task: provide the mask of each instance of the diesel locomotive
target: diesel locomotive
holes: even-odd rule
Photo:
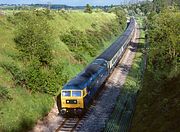
[[[105,81],[113,70],[114,68],[121,58],[132,38],[134,33],[135,27],[135,19],[130,17],[130,21],[124,33],[108,48],[101,54],[92,62],[80,73],[66,84],[64,86],[61,91],[61,92],[57,97],[57,104],[59,112],[62,115],[72,114],[81,115],[88,107],[99,90],[101,86]]]

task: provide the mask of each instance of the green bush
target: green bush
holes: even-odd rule
[[[51,46],[53,43],[54,42],[52,29],[50,27],[46,18],[40,15],[41,16],[37,16],[37,14],[29,12],[27,13],[23,12],[15,15],[15,19],[20,23],[18,24],[17,25],[16,34],[14,39],[18,50],[22,52],[21,53],[22,58],[29,60],[38,59],[41,63],[43,65],[50,65],[51,62],[53,57],[51,51]]]
[[[9,91],[7,90],[8,89],[0,85],[0,101],[5,100],[11,100],[12,99],[10,93],[9,95]]]
[[[15,85],[19,85],[23,87],[24,86],[26,82],[25,81],[25,76],[24,72],[17,67],[18,66],[13,63],[8,63],[2,62],[1,64],[0,62],[0,66],[12,75],[12,79],[14,80]]]
[[[90,42],[91,46],[89,50],[90,55],[93,57],[95,57],[97,55],[98,51],[100,48],[101,47],[103,47],[103,38],[102,40],[101,35],[99,31],[95,30],[88,29],[84,32],[86,32],[87,40],[89,44]]]
[[[91,52],[92,46],[88,41],[86,34],[83,32],[74,28],[72,28],[70,32],[62,35],[60,37],[61,41],[62,41],[66,44],[67,44],[70,50],[71,51],[75,53],[74,57],[78,60],[81,61],[83,61],[85,58],[84,59],[83,55],[85,52],[91,55],[92,55]]]
[[[93,11],[92,12],[92,7],[88,4],[87,4],[84,11],[86,13],[92,13]]]
[[[179,24],[180,18],[180,13],[177,11],[168,9],[157,15],[154,15],[149,21],[149,26],[148,35],[150,47],[149,54],[148,64],[148,68],[155,76],[158,81],[172,78],[178,75],[180,70],[179,60],[180,46],[179,44],[180,40],[179,33],[180,35],[180,22]]]
[[[125,11],[121,8],[120,7],[117,7],[110,9],[109,12],[112,13],[116,14],[118,23],[119,23],[120,29],[123,31],[126,24],[126,15]]]
[[[45,67],[47,68],[41,67],[40,63],[37,62],[39,61],[35,61],[28,65],[25,71],[24,72],[25,76],[26,88],[30,89],[33,92],[37,91],[46,93],[54,95],[58,90],[60,87],[59,82],[60,78],[60,74],[59,76],[52,67]]]
[[[48,9],[44,9],[42,10],[34,10],[34,13],[38,16],[46,17],[48,20],[53,20],[54,18],[53,12],[52,14],[51,11]]]
[[[48,67],[45,68],[41,67],[40,63],[38,61],[34,61],[28,65],[25,70],[20,70],[15,64],[3,63],[0,66],[4,68],[5,70],[11,74],[16,86],[20,85],[18,86],[24,87],[32,91],[33,92],[37,91],[42,92],[48,93],[53,95],[57,92],[60,87],[59,85],[59,81],[61,77],[61,74],[56,72],[52,67],[48,68]],[[59,69],[61,68],[60,66]],[[58,69],[57,67],[56,70]]]
[[[64,34],[60,35],[60,39],[66,44],[67,44],[70,50],[75,53],[74,57],[81,62],[85,60],[84,55],[84,53],[88,53],[91,57],[93,57],[97,56],[99,50],[103,48],[104,47],[103,42],[106,41],[110,40],[113,36],[117,36],[122,30],[123,25],[119,25],[118,21],[110,23],[103,23],[98,29],[95,23],[91,24],[92,28],[90,29],[86,29],[85,32],[83,32],[74,28],[73,28],[68,32],[67,32]]]

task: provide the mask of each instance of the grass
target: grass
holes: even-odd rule
[[[93,12],[92,14],[80,12],[73,12],[67,13],[69,12],[63,13],[60,12],[58,16],[58,14],[55,14],[55,18],[52,22],[52,25],[56,26],[54,27],[58,27],[60,28],[56,28],[57,32],[65,32],[72,28],[73,27],[77,28],[79,30],[84,31],[86,29],[91,28],[91,25],[96,23],[99,28],[103,23],[108,22],[106,23],[110,22],[116,18],[117,17],[113,14],[102,12],[97,13]]]
[[[138,46],[138,50],[137,51],[130,71],[126,79],[126,81],[122,89],[118,98],[114,109],[113,112],[110,117],[109,120],[106,125],[105,130],[106,131],[128,131],[131,124],[131,122],[133,114],[135,107],[135,102],[137,93],[141,87],[142,71],[143,65],[144,67],[144,62],[142,50],[144,47],[144,39],[140,39]],[[144,38],[144,31],[141,30],[140,38]],[[138,18],[138,23],[141,24],[141,20],[139,19]]]
[[[34,125],[36,120],[37,120],[48,113],[50,109],[53,105],[54,104],[51,96],[49,95],[37,93],[31,94],[26,90],[21,88],[16,87],[15,89],[9,88],[7,88],[9,94],[11,99],[9,100],[4,101],[0,100],[0,112],[1,116],[0,121],[0,131],[4,131],[8,132],[12,131],[15,132],[26,131]]]
[[[101,12],[99,13],[95,13],[95,12],[91,14],[87,13],[79,12],[69,12],[71,13],[65,12],[67,13],[61,13],[57,14],[57,12],[54,16],[54,21],[53,19],[50,23],[55,30],[54,29],[54,34],[56,34],[56,37],[57,43],[55,46],[54,50],[55,50],[55,54],[61,56],[61,51],[60,53],[59,50],[62,50],[64,54],[66,54],[64,53],[70,54],[68,50],[68,49],[69,48],[60,41],[59,43],[59,36],[63,33],[68,31],[73,28],[83,31],[84,31],[87,29],[92,29],[92,26],[90,25],[94,24],[98,26],[96,27],[99,28],[105,23],[110,23],[116,19],[116,16],[113,14]],[[68,60],[70,59],[73,59],[71,55],[71,58],[64,58]],[[63,57],[69,57],[69,55],[65,56]],[[60,48],[58,50],[56,50],[56,48]],[[59,51],[58,52],[57,54],[56,51]],[[74,59],[73,62],[75,61]],[[57,28],[58,27],[60,28]]]
[[[0,48],[0,87],[2,90],[5,89],[3,93],[7,94],[8,99],[0,99],[0,131],[11,131],[15,132],[26,131],[34,125],[36,121],[46,115],[53,105],[54,101],[52,96],[46,94],[38,93],[33,93],[23,88],[16,86],[14,82],[13,78],[11,74],[1,67],[1,64],[15,64],[19,69],[23,69],[23,63],[17,59],[18,55],[18,52],[15,46],[14,40],[14,25],[7,21],[6,16],[0,16],[0,43],[1,41]],[[83,69],[85,65],[78,62],[73,56],[73,54],[63,42],[59,38],[60,34],[69,30],[74,27],[82,31],[84,31],[89,28],[91,28],[91,24],[96,24],[98,29],[105,23],[103,22],[110,23],[116,19],[116,17],[114,14],[106,13],[101,12],[99,13],[86,14],[78,11],[79,12],[68,12],[67,14],[63,14],[53,12],[54,18],[49,21],[50,25],[54,28],[55,39],[56,43],[53,46],[53,53],[55,57],[53,64],[55,65],[60,63],[65,67],[62,71],[63,75],[67,75],[69,79],[73,77]],[[99,52],[101,52],[110,44],[117,38],[113,37],[112,39],[104,43],[105,46]],[[86,57],[89,62],[93,60],[94,58],[87,56]],[[12,15],[11,13],[7,13],[8,15]]]

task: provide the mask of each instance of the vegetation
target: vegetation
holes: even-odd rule
[[[0,131],[24,131],[32,127],[38,119],[42,118],[50,109],[53,105],[53,96],[58,94],[58,92],[65,83],[79,72],[112,42],[123,30],[125,25],[120,25],[115,14],[111,13],[98,12],[89,14],[90,13],[60,11],[38,10],[30,11],[15,12],[8,16],[0,16],[0,38],[2,45],[0,45],[0,92],[0,111],[1,115],[0,124]]]
[[[53,105],[54,102],[53,101],[51,96],[44,94],[39,93],[29,94],[30,93],[26,90],[19,87],[16,87],[15,90],[12,88],[4,88],[4,90],[8,91],[8,99],[0,100],[0,111],[1,115],[0,122],[0,131],[3,132],[15,132],[26,131],[32,128],[35,123],[35,121],[46,115],[49,111],[49,110]]]
[[[25,13],[22,12],[15,14],[15,20],[18,21],[17,26],[17,32],[15,37],[15,41],[17,49],[21,52],[21,56],[23,60],[31,61],[36,60],[42,65],[45,66],[49,66],[52,60],[52,58],[51,45],[53,44],[53,40],[54,40],[52,36],[53,33],[47,22],[47,19],[43,16],[36,16],[40,14],[34,13]]]
[[[65,32],[67,33],[61,35],[60,38],[68,47],[74,54],[75,52],[75,59],[83,63],[85,63],[87,62],[83,55],[85,53],[89,54],[90,57],[94,57],[98,54],[102,47],[104,47],[103,42],[103,40],[107,41],[108,40],[115,35],[119,35],[118,34],[119,31],[123,31],[123,29],[119,29],[123,27],[122,26],[118,26],[117,22],[113,22],[113,25],[108,23],[103,23],[105,24],[97,29],[97,24],[92,23],[92,29],[86,29],[84,32],[73,28],[68,32]]]
[[[87,13],[92,13],[92,7],[88,4],[87,4],[85,9],[84,12]]]
[[[126,25],[126,18],[123,16],[126,16],[126,14],[124,10],[122,8],[118,7],[114,7],[112,8],[107,12],[114,13],[115,13],[117,17],[117,21],[119,22],[119,25],[123,25],[122,28]],[[123,30],[121,28],[120,26],[120,30]]]
[[[29,89],[33,91],[37,91],[41,92],[50,93],[52,94],[58,91],[59,87],[57,78],[59,77],[53,69],[52,64],[53,57],[52,50],[52,46],[54,42],[53,33],[51,27],[49,26],[47,18],[50,18],[49,14],[46,10],[43,12],[27,12],[29,13],[21,12],[14,15],[15,22],[18,21],[16,33],[15,37],[15,41],[17,49],[20,51],[20,56],[23,61],[25,61],[25,69],[26,70],[20,71],[23,75],[21,77],[20,84]],[[45,71],[48,70],[48,72]]]
[[[179,70],[180,72],[179,58],[180,48],[179,44],[180,40],[179,38],[180,30],[180,23],[179,25],[180,17],[180,13],[176,5],[175,1],[168,0],[166,1],[157,0],[153,1],[152,6],[155,7],[149,14],[144,22],[147,30],[147,41],[149,46],[148,49],[148,53],[147,68],[145,72],[144,79],[142,86],[142,90],[140,92],[137,102],[136,110],[132,125],[131,132],[147,131],[145,132],[155,131],[159,132],[166,131],[171,131],[175,132],[180,130],[180,127],[177,125],[179,121],[179,113],[180,107],[179,98],[180,93],[179,89],[180,81],[179,82],[180,75]],[[172,2],[171,7],[168,7],[168,2]]]
[[[127,10],[128,14],[132,16],[137,16],[138,18],[139,14],[141,16],[146,16],[150,14],[151,13],[156,12],[154,13],[159,13],[165,9],[168,8],[173,8],[180,9],[180,1],[178,0],[155,0],[151,1],[147,0],[148,1],[143,1],[139,3],[141,4],[134,4],[126,6],[123,6],[124,9]]]
[[[175,77],[179,74],[180,70],[180,66],[178,63],[178,57],[180,52],[180,48],[179,41],[180,43],[180,38],[178,37],[180,33],[180,22],[179,24],[180,18],[180,13],[172,10],[166,10],[161,13],[157,15],[155,15],[150,23],[148,32],[149,36],[150,51],[149,54],[149,66],[148,64],[149,69],[156,77],[159,81],[165,81],[167,77],[168,78],[172,78]]]

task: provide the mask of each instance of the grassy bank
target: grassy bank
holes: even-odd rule
[[[126,81],[123,87],[117,100],[116,105],[106,125],[105,131],[128,131],[131,124],[131,122],[135,106],[137,92],[140,90],[141,86],[141,81],[143,73],[142,68],[143,70],[144,64],[144,59],[142,51],[143,51],[145,42],[143,38],[144,38],[144,32],[141,28],[140,33],[140,37],[141,39],[139,40],[138,47],[131,69],[126,79]],[[138,24],[141,26],[139,27],[143,26],[141,24],[142,21],[139,17],[138,19]]]
[[[13,131],[14,132],[26,131],[32,127],[34,125],[35,121],[46,115],[49,111],[52,106],[53,106],[54,102],[52,98],[52,96],[45,94],[37,93],[31,94],[26,90],[21,88],[15,87],[17,88],[6,88],[7,93],[8,91],[9,99],[5,101],[2,101],[1,99],[0,106],[0,112],[1,116],[0,121],[0,131],[3,132]]]
[[[0,43],[1,41],[0,50],[0,116],[1,114],[0,123],[0,131],[26,131],[34,125],[36,121],[44,116],[50,109],[54,105],[53,96],[48,94],[37,92],[33,92],[30,90],[26,89],[22,82],[23,78],[22,72],[26,66],[26,62],[19,59],[19,52],[16,47],[14,40],[15,35],[14,32],[16,28],[12,22],[13,20],[10,13],[10,16],[0,16]],[[52,52],[54,57],[52,64],[54,66],[59,65],[61,68],[59,72],[61,76],[57,78],[59,89],[60,90],[63,84],[74,76],[78,73],[101,52],[110,44],[114,41],[117,36],[112,33],[110,38],[102,39],[102,46],[98,50],[95,56],[91,56],[85,52],[82,56],[87,60],[83,63],[76,58],[76,52],[71,51],[68,45],[61,41],[60,36],[70,31],[75,28],[79,32],[83,32],[83,34],[88,30],[98,31],[106,34],[102,27],[106,26],[106,23],[110,25],[114,22],[116,22],[116,16],[112,13],[106,13],[102,12],[89,14],[77,11],[79,12],[64,12],[66,13],[58,12],[51,12],[51,17],[48,22],[52,28],[54,32],[54,38],[55,42],[52,47]],[[21,85],[17,85],[19,80],[21,81]],[[46,69],[42,69],[46,72],[50,72]]]

